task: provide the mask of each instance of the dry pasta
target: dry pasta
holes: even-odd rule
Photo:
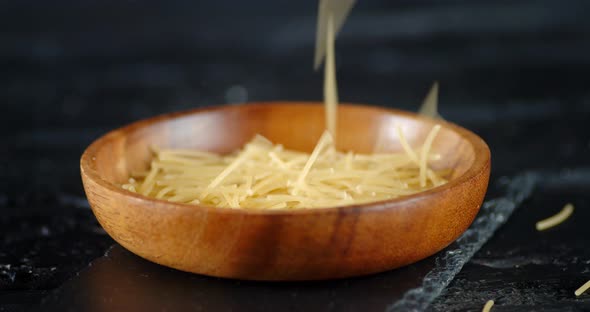
[[[575,295],[578,296],[582,295],[585,292],[589,289],[590,289],[590,280],[589,280],[575,291]]]
[[[569,203],[564,206],[560,212],[555,215],[543,220],[537,222],[536,224],[536,228],[538,231],[542,231],[555,226],[565,221],[573,212],[574,208],[573,204]]]
[[[281,145],[274,144],[262,136],[257,136],[241,150],[231,155],[220,155],[199,151],[164,149],[154,148],[154,156],[149,171],[136,173],[123,188],[143,195],[176,202],[208,205],[222,207],[260,209],[284,209],[340,206],[385,200],[420,192],[445,183],[449,170],[437,171],[430,168],[429,163],[441,157],[432,152],[432,144],[441,127],[436,124],[427,136],[422,147],[418,150],[413,149],[406,140],[401,129],[397,128],[405,152],[397,153],[358,154],[351,152],[344,153],[336,150],[332,136],[328,131],[324,132],[311,154],[286,149]]]
[[[482,312],[490,312],[492,307],[493,307],[494,303],[494,301],[492,300],[488,300],[484,306],[482,310]]]

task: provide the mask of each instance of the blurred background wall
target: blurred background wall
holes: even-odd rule
[[[4,0],[0,4],[0,141],[6,145],[0,154],[1,190],[8,192],[24,186],[38,190],[57,188],[80,192],[77,162],[82,150],[96,137],[107,130],[138,119],[166,112],[216,104],[266,100],[321,100],[322,74],[312,70],[317,0],[184,1],[58,0],[50,1]],[[433,80],[441,82],[441,114],[447,118],[476,130],[487,125],[503,123],[497,130],[498,135],[509,133],[519,120],[546,120],[588,115],[590,111],[590,92],[588,80],[590,70],[590,0],[364,0],[359,1],[338,38],[337,53],[339,88],[342,101],[367,103],[413,110],[417,108]]]

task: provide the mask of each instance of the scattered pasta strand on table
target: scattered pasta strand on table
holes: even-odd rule
[[[536,222],[536,228],[538,231],[542,231],[558,225],[563,222],[570,217],[574,210],[573,204],[569,203],[564,206],[560,212],[555,215],[543,220]]]
[[[581,295],[589,289],[590,289],[590,280],[589,280],[575,291],[575,293],[576,297]]]
[[[398,134],[404,146],[404,151],[399,153],[358,154],[351,152],[344,153],[336,150],[332,136],[328,131],[324,132],[311,154],[287,149],[258,135],[237,152],[226,156],[200,151],[153,148],[154,156],[149,171],[135,173],[123,188],[143,195],[176,202],[198,204],[221,207],[263,209],[286,209],[340,206],[385,200],[420,192],[445,183],[450,170],[434,170],[428,165],[441,157],[432,152],[432,145],[441,127],[436,124],[427,136],[422,147],[416,150],[411,147],[398,127]]]
[[[484,306],[482,310],[482,312],[490,312],[494,304],[494,300],[488,300]]]

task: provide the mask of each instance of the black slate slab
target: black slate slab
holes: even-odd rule
[[[575,290],[590,279],[590,227],[587,222],[590,218],[590,168],[582,168],[574,170],[565,170],[556,174],[540,173],[538,186],[530,199],[525,202],[502,228],[476,255],[462,270],[441,296],[434,301],[428,311],[479,311],[486,301],[492,299],[497,303],[492,311],[590,311],[590,292],[577,297],[573,294]],[[571,217],[558,226],[539,233],[535,228],[535,222],[558,213],[567,201],[575,205],[575,210]]]

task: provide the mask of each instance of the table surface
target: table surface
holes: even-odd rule
[[[217,104],[273,100],[321,100],[321,73],[312,72],[315,3],[284,1],[249,1],[244,5],[225,0],[190,3],[185,1],[101,2],[59,0],[51,4],[8,1],[1,3],[0,88],[0,212],[0,311],[15,311],[36,306],[102,255],[115,243],[98,225],[86,204],[80,182],[78,163],[82,150],[101,133],[135,120],[167,112]],[[517,1],[381,1],[360,2],[340,35],[337,47],[340,99],[415,111],[433,80],[441,81],[440,112],[445,118],[469,128],[486,140],[492,151],[492,183],[526,172],[560,178],[546,179],[462,269],[428,309],[434,311],[476,311],[489,299],[496,300],[495,311],[590,311],[590,294],[576,298],[572,292],[590,278],[590,228],[583,224],[590,216],[590,91],[586,85],[590,67],[590,21],[582,14],[590,9],[588,1],[521,0]],[[534,222],[558,212],[567,201],[577,206],[570,220],[547,232],[536,232]],[[342,298],[328,293],[324,299],[335,301],[334,311]],[[375,296],[386,301],[388,293],[380,290]]]

